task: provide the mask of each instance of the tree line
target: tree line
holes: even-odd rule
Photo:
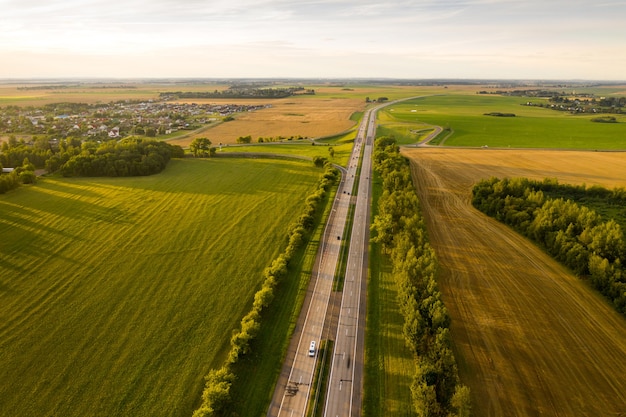
[[[226,361],[221,368],[212,370],[208,373],[200,407],[193,413],[193,417],[208,417],[225,415],[232,406],[233,401],[230,390],[236,378],[233,368],[240,358],[251,352],[251,342],[258,336],[262,323],[263,310],[269,306],[274,298],[275,289],[287,275],[289,270],[289,264],[297,250],[301,248],[315,226],[315,217],[319,210],[330,189],[337,181],[340,173],[330,164],[326,164],[325,169],[319,180],[315,191],[306,198],[304,208],[297,221],[289,227],[286,238],[287,243],[284,251],[263,272],[264,280],[261,287],[255,294],[252,309],[241,319],[240,328],[234,331],[230,339],[231,348]]]
[[[315,95],[314,89],[305,89],[302,87],[276,88],[256,88],[248,86],[232,86],[225,90],[203,91],[186,91],[164,92],[159,94],[160,99],[169,99],[173,98],[186,99],[221,98],[248,98],[252,97],[259,98],[284,98],[298,94],[302,94]]]
[[[85,176],[89,177],[98,176],[118,177],[131,176],[143,176],[155,174],[161,172],[172,157],[184,157],[183,148],[163,142],[133,137],[118,141],[109,141],[98,144],[94,142],[84,142],[81,153],[71,157],[60,167],[60,171],[63,176]]]
[[[606,220],[594,210],[571,199],[562,197],[566,195],[588,200],[603,198],[606,204],[623,205],[626,201],[626,190],[619,188],[611,190],[596,186],[588,188],[584,186],[561,185],[554,178],[537,181],[524,178],[503,179],[491,178],[475,185],[472,191],[472,204],[486,214],[506,224],[537,243],[556,259],[572,270],[578,276],[589,280],[592,286],[607,298],[619,312],[626,315],[626,271],[622,263],[626,253],[626,245],[621,225],[613,219]]]
[[[74,138],[69,138],[58,141],[50,141],[42,136],[29,143],[13,139],[2,144],[0,155],[0,165],[7,167],[21,167],[26,158],[35,168],[45,168],[49,173],[59,172],[64,176],[141,176],[154,174],[162,171],[171,158],[180,158],[184,156],[184,150],[179,146],[144,138],[131,137],[118,141],[108,141],[100,143],[95,141],[84,141]]]
[[[376,140],[373,162],[375,170],[382,180],[382,194],[378,202],[378,212],[372,224],[373,241],[378,243],[391,262],[393,276],[397,286],[400,310],[404,318],[403,333],[407,345],[415,357],[416,370],[411,387],[413,405],[418,417],[449,417],[470,415],[470,397],[469,388],[460,384],[456,362],[452,351],[449,330],[450,318],[441,298],[436,281],[437,271],[437,261],[434,249],[430,246],[419,200],[414,188],[408,161],[401,154],[394,138],[382,137]]]

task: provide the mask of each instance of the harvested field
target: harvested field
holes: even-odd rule
[[[255,144],[259,137],[271,137],[275,138],[282,136],[286,138],[299,136],[311,138],[335,134],[348,130],[355,126],[355,122],[349,119],[352,113],[363,110],[366,104],[363,100],[351,98],[324,98],[313,96],[298,96],[281,99],[271,100],[248,100],[222,99],[192,100],[197,103],[229,103],[257,105],[262,104],[271,104],[269,108],[237,115],[234,121],[219,124],[196,135],[192,135],[183,139],[169,141],[185,147],[196,137],[208,137],[214,145],[220,143],[235,144],[238,137],[252,135],[252,140]]]
[[[452,335],[462,381],[472,389],[473,414],[477,416],[621,416],[626,409],[626,320],[584,283],[530,242],[507,227],[475,210],[470,203],[471,186],[478,180],[492,176],[504,177],[557,178],[560,182],[614,187],[626,185],[625,153],[529,151],[471,150],[422,148],[405,150],[404,154],[410,158],[432,243],[440,261],[440,287],[452,319]]]

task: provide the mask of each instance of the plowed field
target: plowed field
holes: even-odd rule
[[[410,158],[431,240],[440,261],[440,288],[452,318],[452,335],[462,381],[471,387],[474,416],[626,416],[626,320],[618,314],[594,291],[530,242],[507,227],[475,210],[470,203],[471,186],[478,180],[492,176],[505,177],[558,178],[559,182],[597,184],[609,187],[626,186],[626,153],[436,149],[406,149],[404,154]]]

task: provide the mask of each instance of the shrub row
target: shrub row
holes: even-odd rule
[[[305,239],[305,235],[313,229],[315,222],[315,216],[322,201],[331,187],[337,180],[339,173],[332,165],[326,164],[325,171],[320,177],[317,188],[313,193],[306,198],[304,209],[298,220],[289,227],[287,235],[287,243],[284,252],[278,256],[264,272],[264,281],[260,289],[256,292],[251,310],[241,321],[240,329],[234,332],[230,340],[231,348],[226,361],[220,369],[210,371],[206,378],[206,383],[202,397],[202,405],[194,412],[193,417],[205,417],[223,415],[230,407],[232,403],[230,392],[231,387],[236,378],[232,370],[233,366],[242,356],[250,353],[251,349],[250,343],[256,338],[260,329],[263,310],[270,305],[274,298],[274,291],[281,280],[287,275],[289,263],[295,253],[302,245]]]
[[[406,343],[416,357],[416,370],[411,388],[413,404],[417,415],[426,417],[445,416],[468,416],[470,412],[469,389],[459,383],[456,361],[452,352],[449,331],[450,319],[436,284],[437,262],[434,250],[429,243],[425,226],[412,180],[408,161],[400,155],[394,139],[385,137],[377,139],[374,156],[374,168],[383,181],[382,194],[379,200],[379,212],[372,224],[373,240],[381,244],[383,252],[388,255],[392,265],[392,273],[397,285],[399,307],[404,318],[403,333]]]
[[[540,245],[557,260],[571,269],[576,275],[589,278],[592,285],[613,303],[619,312],[626,315],[626,271],[622,264],[623,260],[626,255],[626,244],[620,225],[613,220],[604,221],[596,212],[569,199],[547,197],[546,193],[559,193],[559,183],[555,180],[534,181],[522,178],[508,179],[491,178],[474,185],[472,201],[474,206],[486,214],[508,225]],[[607,200],[622,201],[624,196],[624,189],[616,189],[611,191],[597,187],[593,187],[588,190],[588,196],[606,196]],[[561,188],[579,194],[584,193],[585,189],[565,185]]]

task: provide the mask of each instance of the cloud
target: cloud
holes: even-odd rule
[[[595,4],[576,0],[527,0],[391,0],[386,2],[366,0],[211,0],[66,0],[62,2],[36,0],[4,1],[0,21],[0,55],[25,63],[19,71],[14,64],[0,66],[0,77],[34,72],[19,72],[40,58],[35,70],[59,73],[84,71],[84,75],[108,73],[148,74],[170,76],[224,76],[228,74],[275,76],[347,76],[351,70],[356,76],[429,76],[457,72],[456,77],[493,73],[538,75],[543,72],[573,74],[580,78],[594,78],[598,75],[615,77],[626,62],[617,51],[626,50],[622,29],[626,8],[623,2],[607,0]],[[593,69],[593,62],[606,66],[605,53],[613,58],[612,69]],[[109,65],[110,61],[128,64],[121,67]],[[569,57],[579,56],[579,64]]]

